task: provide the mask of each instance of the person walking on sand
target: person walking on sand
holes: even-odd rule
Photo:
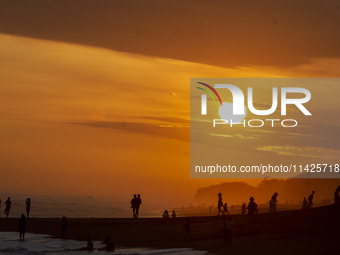
[[[223,230],[223,240],[224,246],[225,246],[229,244],[229,246],[232,242],[232,228],[233,222],[231,217],[229,216],[227,221],[227,217],[225,216],[223,216],[222,230]]]
[[[31,205],[31,198],[27,198],[25,203],[26,205],[27,220],[29,217]]]
[[[130,203],[131,205],[132,210],[133,208],[133,218],[136,218],[136,208],[137,198],[135,193]]]
[[[308,198],[308,208],[312,208],[313,206],[313,200],[315,192],[315,191],[314,189]]]
[[[68,226],[68,222],[65,216],[63,216],[60,224],[61,233],[61,237],[62,239],[66,239],[67,238],[66,233],[67,228]]]
[[[24,240],[25,239],[26,225],[26,218],[24,214],[22,214],[20,219],[19,222],[19,230],[20,240]]]
[[[10,210],[11,210],[11,203],[12,203],[10,199],[10,198],[9,196],[5,203],[6,206],[5,209],[4,213],[6,214],[6,218],[8,218]]]
[[[269,202],[269,212],[276,212],[276,203],[278,202],[277,199],[278,194],[279,193],[275,192],[272,197],[270,201]]]
[[[218,210],[218,215],[216,216],[220,216],[220,213],[223,214],[222,207],[223,206],[222,195],[221,193],[218,193],[218,208],[217,206]]]
[[[140,194],[138,194],[136,200],[136,207],[135,218],[138,218],[139,216],[139,209],[142,202],[141,197],[140,199]]]
[[[227,204],[226,202],[223,207],[223,211],[222,216],[229,215]]]
[[[191,218],[187,217],[185,218],[185,222],[182,229],[183,230],[185,231],[184,240],[191,239],[190,232],[191,228],[191,224],[190,219]]]

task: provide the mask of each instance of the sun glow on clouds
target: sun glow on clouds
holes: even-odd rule
[[[111,117],[124,119],[132,117],[136,118],[148,116],[152,117],[179,116],[188,119],[189,77],[208,77],[231,76],[237,77],[262,76],[276,76],[271,73],[267,73],[259,71],[238,69],[234,70],[199,64],[173,60],[154,58],[83,46],[26,38],[1,35],[1,49],[0,54],[2,61],[0,73],[2,77],[1,98],[4,105],[2,112],[6,109],[8,116],[21,118],[20,114],[25,110],[25,117],[49,120],[110,120]],[[20,104],[14,104],[13,99],[20,100]],[[40,103],[45,107],[39,107]]]
[[[322,159],[339,159],[340,155],[340,150],[336,150],[328,149],[317,147],[309,147],[287,146],[263,146],[256,149],[258,150],[271,152],[278,155],[288,156],[301,157],[313,158]]]
[[[130,198],[131,193],[139,192],[161,201],[166,195],[174,201],[183,200],[187,195],[190,200],[197,187],[204,185],[214,184],[217,180],[189,180],[189,134],[188,130],[189,112],[189,78],[194,77],[272,77],[299,76],[294,70],[276,70],[264,67],[230,69],[169,59],[162,59],[124,53],[84,46],[4,35],[0,35],[0,73],[2,81],[0,87],[0,129],[4,139],[0,146],[1,157],[0,162],[7,175],[0,179],[0,186],[10,191],[11,187],[20,187],[14,192],[25,192],[59,194],[75,194],[84,195],[84,186],[89,195],[105,195],[117,192],[124,199]],[[254,140],[252,135],[230,134],[238,140]],[[304,67],[303,74],[308,77],[308,67]],[[35,176],[30,182],[26,181],[31,175]],[[154,194],[154,189],[158,190],[158,195]],[[152,188],[145,184],[153,183]]]

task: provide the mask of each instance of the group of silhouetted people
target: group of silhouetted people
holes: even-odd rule
[[[314,189],[310,195],[309,194],[308,201],[305,196],[304,199],[302,202],[301,210],[302,209],[308,209],[313,208],[313,200],[315,192]]]
[[[255,201],[254,197],[250,197],[250,200],[247,207],[245,203],[242,203],[241,210],[242,215],[246,215],[246,210],[248,210],[248,214],[251,219],[253,218],[254,214],[258,214],[258,205]],[[223,204],[222,199],[222,194],[218,192],[218,207],[217,205],[218,212],[218,216],[222,215],[224,217],[227,213],[229,216],[229,213],[227,207],[227,203]],[[269,201],[269,212],[274,214],[277,210],[277,206],[276,206],[278,201],[277,198],[279,194],[275,192]],[[314,208],[313,207],[313,200],[315,192],[315,190],[314,189],[310,195],[309,196],[307,200],[305,197],[302,203],[302,209]],[[335,204],[340,206],[340,186],[338,186],[334,194],[334,204]]]
[[[106,246],[99,248],[98,251],[115,251],[115,246],[109,235],[108,234],[102,243],[103,244],[107,245]],[[61,239],[67,239],[67,234],[66,234],[69,224],[69,223],[66,217],[64,216],[63,216],[60,223],[61,237]],[[94,246],[92,241],[90,237],[88,236],[86,237],[87,243],[87,245],[78,249],[74,250],[75,251],[87,251],[85,250],[92,251],[94,248]]]
[[[8,197],[4,204],[5,204],[5,208],[4,213],[6,216],[7,219],[9,215],[11,210],[12,202],[10,197]],[[29,217],[31,206],[31,198],[27,198],[25,203],[26,207],[26,211],[27,217],[28,219]],[[0,200],[0,212],[1,212],[1,198]],[[0,217],[1,217],[1,213],[0,213]]]
[[[98,251],[115,251],[115,246],[109,235],[108,234],[102,243],[103,244],[107,245],[106,246],[99,248]],[[94,248],[93,242],[92,242],[90,237],[89,236],[86,238],[87,242],[87,246],[76,250],[77,251],[83,251],[85,250],[92,251]]]
[[[222,215],[222,222],[223,244],[226,246],[230,245],[232,241],[232,230],[233,222],[228,211],[227,204],[222,202],[222,194],[218,192],[218,216]],[[27,197],[26,202],[25,201],[27,217],[23,214],[19,220],[19,228],[20,240],[25,240],[26,225],[26,221],[29,217],[31,205],[31,199]],[[255,201],[254,197],[250,197],[248,205],[242,203],[241,209],[242,215],[246,215],[246,210],[248,210],[248,214],[251,220],[258,211],[258,206]],[[139,194],[134,196],[131,202],[131,207],[133,210],[133,217],[138,219],[139,209],[142,202]],[[107,245],[97,250],[101,251],[115,251],[115,245],[108,234],[102,244]],[[184,240],[191,239],[190,230],[191,232],[191,225],[190,218],[186,216],[182,229],[185,233]],[[302,203],[302,209],[306,209],[313,208],[313,201],[315,193],[314,189],[307,199],[305,197]],[[276,191],[272,196],[269,202],[269,212],[274,214],[277,210],[276,205],[278,201],[277,198],[279,194]],[[61,236],[62,240],[67,238],[66,232],[69,224],[65,216],[63,216],[60,224]],[[87,242],[87,246],[77,249],[76,251],[94,250],[94,244],[89,236],[86,238]],[[334,192],[334,203],[336,206],[340,206],[340,184]],[[12,202],[9,196],[5,203],[5,210],[4,210],[6,217],[8,217],[11,209]],[[162,215],[165,220],[170,218],[169,212],[166,209]],[[176,219],[176,213],[173,209],[171,217]],[[1,199],[0,201],[0,209],[1,207]]]
[[[29,198],[27,198],[25,202],[26,207],[26,211],[27,217],[23,214],[21,214],[21,216],[19,220],[19,232],[20,240],[24,240],[25,239],[26,225],[26,219],[30,218],[29,217],[31,206],[31,199]],[[7,219],[9,215],[11,210],[12,202],[10,197],[8,197],[4,204],[5,204],[5,208],[4,213],[6,216]],[[1,198],[0,200],[0,212],[1,210]],[[1,217],[1,213],[0,215]]]
[[[142,201],[140,197],[140,194],[136,195],[135,193],[130,203],[131,205],[132,210],[133,208],[133,218],[138,218],[139,216],[139,210],[140,206],[142,203]]]
[[[218,201],[217,208],[218,212],[217,216],[222,215],[222,230],[223,242],[224,246],[229,246],[232,242],[232,230],[233,222],[231,217],[229,214],[227,207],[227,203],[224,204],[222,198],[222,193],[218,193]],[[248,205],[242,203],[241,209],[242,215],[245,215],[247,210],[249,215],[250,219],[253,219],[254,215],[258,213],[258,205],[255,201],[254,197],[250,197]],[[277,213],[277,206],[276,206],[278,202],[277,198],[279,194],[276,191],[271,197],[269,204],[269,213]],[[315,191],[314,189],[307,199],[305,197],[302,206],[303,209],[313,208],[313,202]],[[184,239],[191,239],[190,233],[191,227],[191,223],[189,217],[185,217],[185,222],[183,226],[185,233]],[[334,204],[340,207],[340,184],[336,190],[334,194]],[[163,218],[169,218],[169,214],[166,209],[163,214]]]
[[[220,193],[218,193],[218,205],[217,210],[218,208],[218,215],[216,216],[220,216],[220,212],[222,216],[229,215],[227,204],[228,203],[224,203],[223,205],[222,194]]]
[[[170,216],[168,210],[165,210],[162,215],[163,219],[165,219],[165,220],[170,218]],[[177,216],[175,210],[173,210],[171,216],[174,220]]]
[[[101,244],[105,244],[106,246],[99,248],[98,251],[115,251],[115,246],[109,235],[108,235]],[[88,236],[86,237],[87,245],[84,247],[77,249],[73,251],[93,251],[94,249],[94,245],[90,237]]]
[[[233,222],[231,217],[224,216],[227,214],[229,215],[227,208],[227,204],[223,205],[222,198],[222,194],[218,192],[218,207],[217,205],[218,212],[218,216],[222,215],[223,223],[222,228],[223,238],[223,242],[224,246],[230,245],[232,241],[232,228]],[[247,207],[245,203],[242,203],[241,209],[242,215],[246,215],[246,210],[248,210],[248,214],[251,220],[255,216],[253,215],[258,213],[258,205],[255,201],[254,197],[250,197],[249,202]],[[276,191],[272,196],[269,202],[269,213],[276,213],[277,209],[276,205],[278,201],[277,198],[279,194]],[[308,199],[304,198],[302,205],[303,209],[313,208],[313,200],[315,192],[314,189],[310,195],[309,195]],[[336,190],[334,194],[334,204],[340,206],[340,184]]]

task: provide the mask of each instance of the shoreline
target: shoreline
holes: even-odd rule
[[[95,241],[101,241],[109,234],[114,243],[124,247],[157,248],[161,249],[180,248],[191,248],[201,251],[206,251],[210,254],[253,254],[254,250],[260,252],[254,254],[314,254],[318,252],[333,254],[338,251],[337,243],[340,237],[340,210],[332,205],[305,210],[282,211],[273,214],[265,213],[257,215],[251,220],[245,215],[232,215],[234,223],[232,231],[233,235],[233,244],[229,247],[224,247],[222,240],[222,217],[213,216],[191,217],[191,240],[184,240],[184,233],[182,229],[184,221],[182,217],[166,221],[160,218],[142,218],[138,219],[120,218],[68,218],[67,238],[85,242],[87,234]],[[61,218],[31,218],[27,220],[26,233],[48,234],[55,238],[61,238],[60,225]],[[0,218],[0,232],[18,232],[18,218]]]

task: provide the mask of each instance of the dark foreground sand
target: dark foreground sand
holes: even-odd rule
[[[264,214],[256,215],[252,221],[246,216],[237,215],[233,216],[234,223],[233,230],[233,244],[229,247],[223,247],[221,238],[222,232],[222,217],[191,217],[192,227],[192,240],[185,241],[182,229],[184,218],[166,221],[162,219],[149,218],[136,220],[130,219],[108,219],[104,218],[82,219],[68,219],[69,225],[67,235],[69,239],[84,240],[87,235],[91,236],[93,240],[103,240],[108,233],[116,243],[122,246],[139,247],[178,248],[184,247],[207,251],[218,254],[328,254],[340,254],[340,210],[330,206],[326,206],[303,211],[302,210],[281,212],[274,214]],[[49,234],[60,239],[60,219],[40,218],[32,218],[27,221],[27,232],[43,234]],[[0,231],[18,231],[18,219],[10,218],[0,218]]]

